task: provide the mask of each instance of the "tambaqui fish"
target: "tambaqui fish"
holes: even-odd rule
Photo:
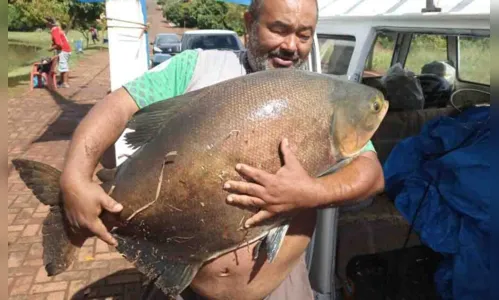
[[[120,215],[121,223],[111,230],[118,242],[117,249],[167,295],[174,298],[187,287],[203,264],[249,243],[264,239],[268,258],[271,262],[277,254],[290,222],[287,218],[279,217],[254,228],[244,229],[242,225],[252,212],[228,205],[224,202],[228,193],[221,188],[226,180],[242,180],[233,167],[238,163],[245,163],[275,173],[281,166],[278,149],[281,138],[286,137],[297,147],[296,156],[311,176],[319,176],[335,164],[343,165],[357,155],[373,135],[387,112],[388,104],[377,90],[361,84],[334,78],[330,76],[299,70],[272,70],[259,72],[229,80],[153,104],[137,112],[128,125],[136,131],[126,134],[127,142],[138,150],[117,169],[116,175],[111,181],[101,184],[105,191],[125,207]],[[74,259],[75,251],[85,239],[73,234],[65,217],[59,185],[60,171],[39,162],[18,159],[13,161],[23,180],[41,202],[51,207],[43,226],[44,264],[49,277],[63,272]],[[101,217],[104,221],[109,214],[103,213]]]

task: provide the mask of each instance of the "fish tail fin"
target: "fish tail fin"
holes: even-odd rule
[[[63,207],[59,181],[61,175],[60,171],[48,165],[35,161],[20,159],[14,159],[12,162],[15,168],[26,185],[33,193],[40,202],[50,206],[50,211],[43,223],[42,231],[43,237],[43,257],[44,263],[48,276],[53,276],[65,271],[74,260],[76,252],[78,248],[75,244],[81,246],[86,238],[79,238],[77,243],[70,241],[69,225],[65,216]]]

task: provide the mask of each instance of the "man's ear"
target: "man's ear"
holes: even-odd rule
[[[247,33],[250,32],[251,28],[251,26],[255,20],[249,11],[246,11],[244,14],[244,19],[246,31]]]

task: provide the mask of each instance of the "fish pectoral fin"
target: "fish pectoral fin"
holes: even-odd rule
[[[145,107],[138,111],[128,123],[126,127],[135,130],[125,134],[125,142],[135,149],[139,148],[148,142],[159,133],[174,116],[184,107],[188,107],[190,102],[196,99],[204,91],[197,90],[180,96],[154,103]]]
[[[270,230],[265,239],[265,244],[267,252],[267,259],[269,262],[273,262],[279,251],[285,236],[289,227],[289,223],[286,223],[274,228]]]
[[[331,167],[325,171],[319,174],[317,177],[321,177],[327,175],[332,174],[336,172],[341,169],[347,165],[352,162],[355,157],[349,157],[339,161]]]
[[[148,241],[120,235],[118,230],[114,235],[118,242],[117,250],[124,255],[126,259],[134,264],[140,272],[146,276],[149,280],[154,282],[157,287],[166,295],[168,299],[175,299],[184,289],[188,287],[197,273],[201,266],[202,262],[197,263],[185,262],[168,258],[164,252],[160,248]]]

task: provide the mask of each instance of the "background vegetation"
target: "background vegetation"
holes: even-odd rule
[[[490,42],[489,38],[475,37],[460,37],[459,48],[460,59],[458,72],[460,79],[475,82],[486,84],[490,84],[490,68],[491,64],[490,57]],[[447,61],[447,41],[443,36],[437,35],[426,35],[414,35],[411,44],[405,67],[416,74],[420,74],[422,67],[426,64],[435,60]],[[373,58],[371,70],[381,73],[385,73],[390,66],[392,56],[395,42],[392,36],[379,35],[373,53]]]
[[[8,73],[9,97],[23,90],[28,82],[32,64],[44,57],[49,57],[55,54],[47,50],[51,45],[51,39],[50,32],[46,27],[44,18],[52,15],[66,32],[67,37],[73,49],[70,66],[74,65],[83,56],[89,55],[101,48],[105,48],[108,44],[102,44],[102,39],[105,35],[105,21],[99,21],[100,16],[105,10],[104,3],[82,3],[72,0],[8,0]],[[89,42],[89,29],[92,25],[98,29],[101,42],[95,46]],[[84,53],[77,53],[75,43],[79,40],[86,41],[84,48]]]
[[[204,29],[227,29],[235,31],[239,35],[244,35],[244,26],[243,15],[246,9],[244,6],[213,0],[192,0],[188,2],[181,0],[159,0],[158,4],[162,6],[164,18],[180,27]]]

